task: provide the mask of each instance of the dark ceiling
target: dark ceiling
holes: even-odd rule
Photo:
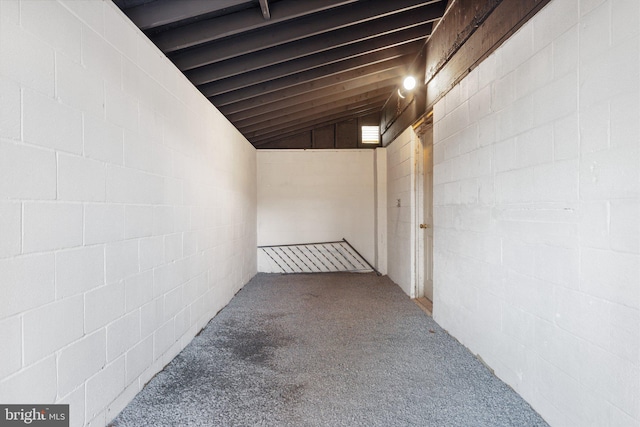
[[[446,0],[133,0],[113,0],[124,12],[186,76],[245,136],[256,147],[266,147],[277,141],[329,125],[379,112],[390,95],[394,92],[446,9]]]

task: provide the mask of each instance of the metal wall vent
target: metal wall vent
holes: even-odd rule
[[[270,271],[278,273],[315,273],[338,272],[377,272],[365,258],[361,256],[353,246],[343,239],[342,241],[287,245],[261,246],[257,249],[266,256],[270,265]]]

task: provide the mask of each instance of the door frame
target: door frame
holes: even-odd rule
[[[415,141],[414,166],[415,174],[414,179],[415,199],[415,220],[414,229],[416,234],[414,251],[415,253],[415,273],[414,292],[415,298],[420,298],[425,297],[425,268],[427,267],[425,261],[425,233],[419,229],[425,214],[424,209],[424,199],[425,195],[424,180],[423,136],[428,132],[433,132],[433,114],[430,112],[421,117],[413,126]],[[432,183],[431,194],[433,196],[433,181]],[[431,267],[433,270],[433,261]]]

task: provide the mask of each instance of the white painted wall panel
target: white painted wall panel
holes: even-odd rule
[[[376,149],[375,154],[376,176],[376,216],[377,250],[377,268],[379,273],[386,275],[388,271],[388,235],[387,231],[388,221],[388,211],[387,207],[388,199],[387,193],[388,177],[387,154],[387,148],[381,147]]]
[[[639,425],[640,413],[640,166],[640,7],[637,2],[609,0],[597,1],[553,0],[434,107],[435,132],[434,149],[435,292],[434,317],[444,328],[477,354],[554,426],[595,425]]]
[[[387,238],[387,272],[389,277],[402,288],[405,293],[411,297],[415,297],[415,232],[414,228],[415,220],[415,145],[418,140],[412,128],[408,128],[390,144],[386,147],[387,155]]]
[[[4,345],[0,359],[0,401],[7,403],[71,403],[72,426],[105,425],[229,300],[256,272],[256,151],[121,12],[111,1],[0,1],[0,291],[0,335]]]
[[[376,233],[374,229],[375,211],[374,150],[261,150],[257,152],[258,164],[258,246],[338,241],[344,238],[373,265],[375,261],[375,243]],[[266,259],[259,266],[260,271],[268,271],[270,265]]]

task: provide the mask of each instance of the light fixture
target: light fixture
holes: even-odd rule
[[[416,85],[416,80],[413,76],[409,75],[410,76],[405,77],[403,81],[403,87],[398,89],[398,94],[399,98],[404,99],[406,96],[407,92],[408,92],[414,89]]]
[[[408,76],[404,79],[403,84],[404,89],[409,91],[415,88],[416,84],[416,79],[412,76]]]

